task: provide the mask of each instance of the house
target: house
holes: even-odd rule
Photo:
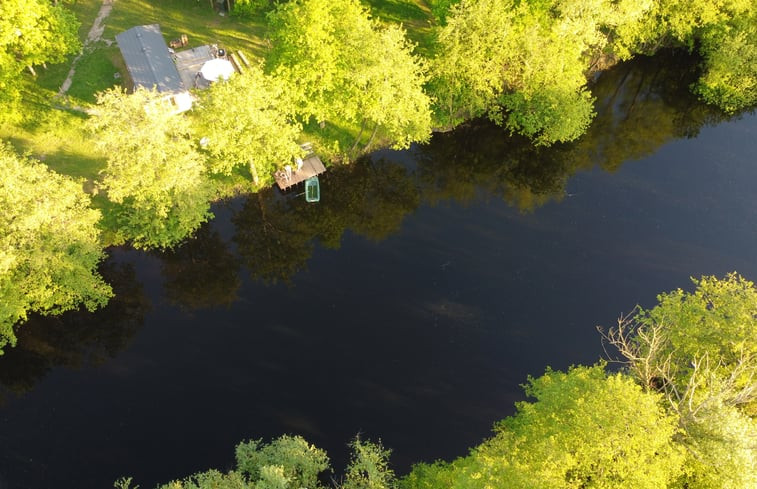
[[[192,105],[192,97],[183,83],[168,47],[158,24],[152,24],[134,27],[117,35],[116,40],[126,65],[132,84],[132,90],[140,87],[151,89],[155,88],[158,92],[166,94],[166,99],[176,106],[176,112],[183,112],[190,109]]]

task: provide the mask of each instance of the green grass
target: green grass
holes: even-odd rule
[[[427,1],[423,0],[406,1],[400,0],[361,0],[364,4],[368,6],[374,17],[388,23],[402,24],[407,32],[407,37],[417,45],[417,51],[424,56],[431,53],[435,37],[434,29],[436,22]]]
[[[123,66],[118,48],[114,45],[109,46],[101,42],[93,46],[91,51],[81,57],[76,65],[76,69],[68,95],[73,98],[92,104],[96,102],[96,93],[111,87],[121,85]]]
[[[176,38],[185,33],[189,39],[189,48],[205,44],[216,44],[229,50],[242,50],[249,58],[262,56],[267,48],[264,39],[265,25],[263,16],[242,21],[230,17],[218,15],[210,6],[208,0],[163,0],[159,2],[142,0],[118,0],[108,18],[103,35],[103,39],[114,40],[117,34],[135,26],[155,23],[159,24],[166,40]]]
[[[40,108],[26,124],[9,126],[5,125],[0,126],[0,139],[8,141],[20,152],[27,152],[46,163],[49,167],[59,173],[73,177],[94,180],[97,176],[99,171],[105,167],[105,160],[93,151],[91,138],[85,131],[82,123],[84,116],[79,113],[61,110],[52,110]]]

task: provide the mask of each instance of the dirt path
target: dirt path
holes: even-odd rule
[[[112,10],[113,4],[116,0],[103,0],[103,3],[93,24],[88,34],[85,42],[80,53],[72,62],[71,67],[65,80],[61,86],[57,95],[62,96],[66,94],[71,85],[77,63],[88,47],[101,39],[105,27],[104,22]]]

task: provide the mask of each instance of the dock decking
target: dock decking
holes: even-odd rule
[[[277,184],[281,190],[286,190],[314,176],[324,173],[326,169],[319,157],[310,153],[306,158],[303,158],[303,165],[299,171],[293,166],[290,177],[285,170],[280,170],[275,172],[274,176]]]

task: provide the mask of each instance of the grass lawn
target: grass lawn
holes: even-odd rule
[[[416,51],[423,56],[430,55],[434,40],[434,28],[436,21],[431,12],[428,2],[424,0],[405,1],[401,0],[362,0],[362,3],[369,7],[374,17],[388,23],[402,24],[407,32],[407,37],[417,45]]]
[[[227,15],[221,16],[213,10],[207,0],[162,0],[158,2],[143,0],[119,0],[114,3],[114,8],[107,20],[103,38],[107,40],[114,40],[117,34],[135,26],[155,23],[159,24],[166,40],[177,38],[182,34],[187,34],[189,41],[189,48],[205,44],[216,44],[229,50],[242,50],[251,61],[253,57],[261,57],[267,48],[264,40],[265,26],[265,18],[261,17],[240,21]]]

